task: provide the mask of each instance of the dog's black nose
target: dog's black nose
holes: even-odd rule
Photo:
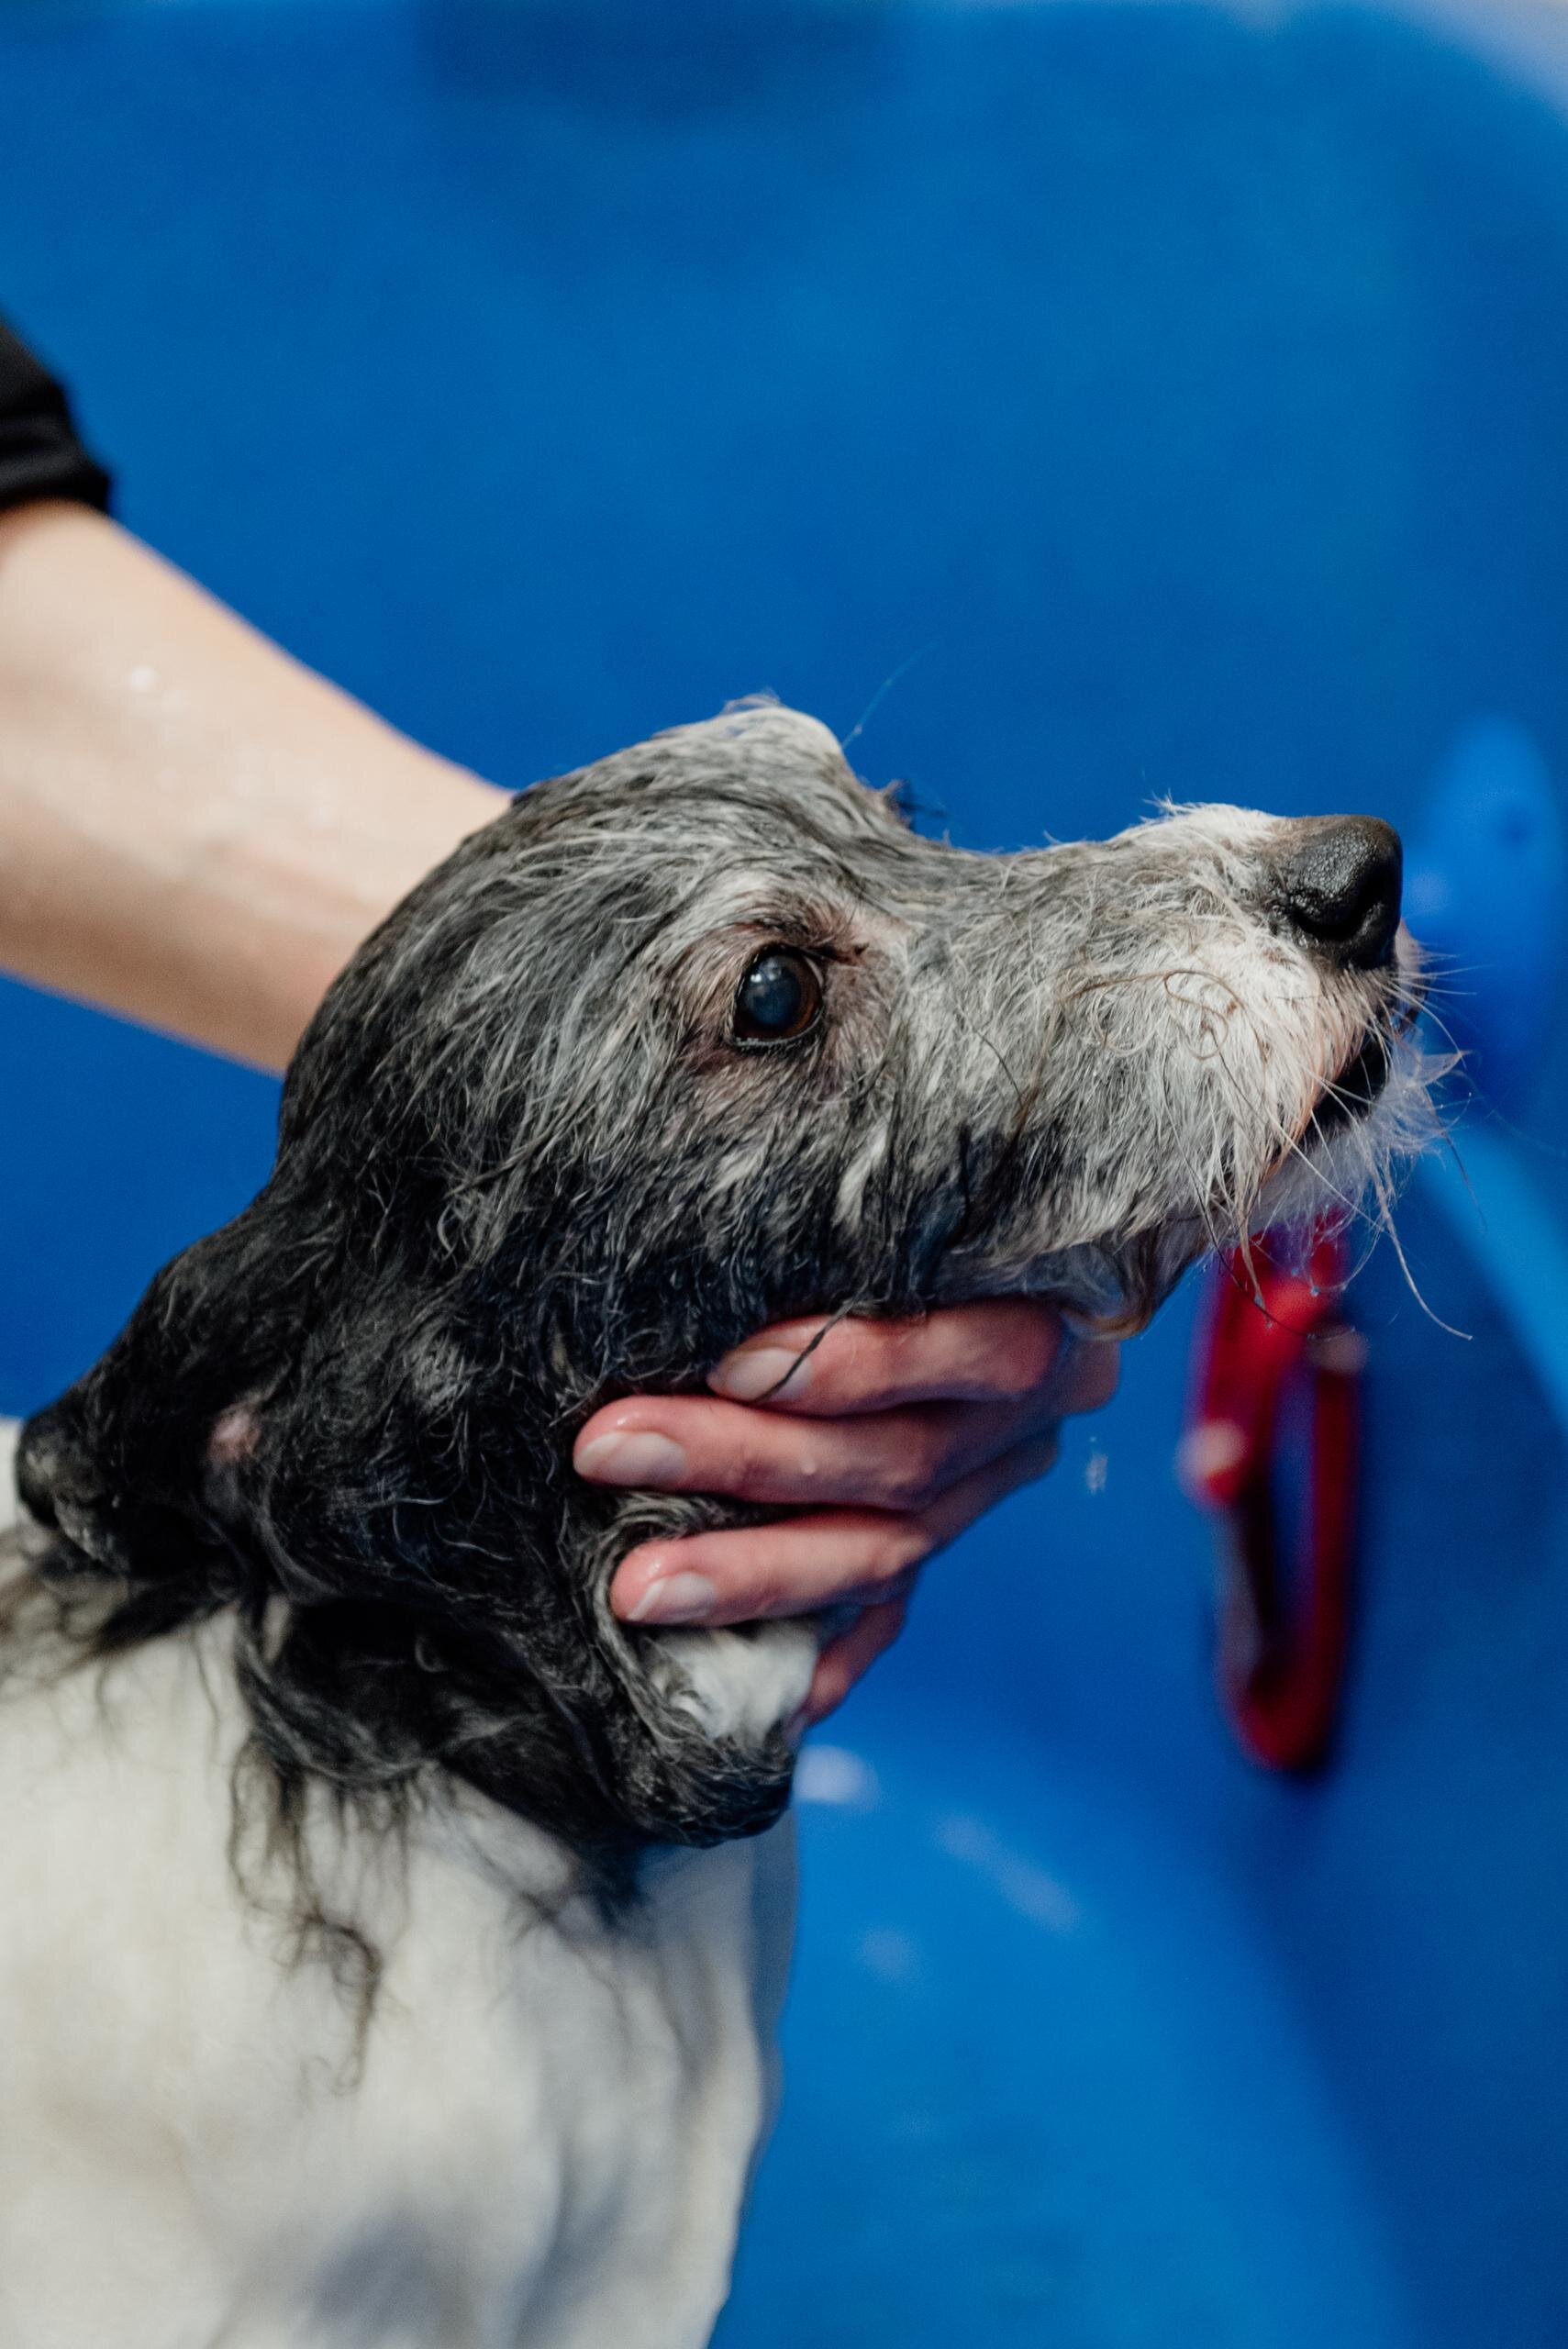
[[[1397,831],[1378,818],[1354,816],[1308,819],[1295,826],[1296,841],[1278,866],[1278,901],[1282,911],[1308,941],[1343,967],[1373,970],[1389,959],[1401,912],[1402,846]]]

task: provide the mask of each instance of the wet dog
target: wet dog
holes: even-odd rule
[[[1210,1242],[1381,1190],[1426,1115],[1395,835],[1363,818],[1291,823],[1222,807],[1173,814],[1106,842],[986,857],[917,835],[813,720],[762,704],[669,734],[530,791],[423,882],[332,987],[288,1075],[274,1174],[251,1208],[166,1267],[105,1358],[21,1438],[23,1502],[1,1645],[0,2334],[21,2349],[327,2349],[327,2344],[684,2349],[704,2340],[725,2292],[740,2204],[767,2109],[772,2017],[788,1933],[789,1736],[822,1635],[813,1621],[658,1633],[614,1620],[606,1586],[632,1542],[720,1520],[717,1503],[595,1490],[570,1473],[573,1431],[618,1392],[685,1388],[763,1322],[816,1310],[906,1314],[988,1294],[1040,1294],[1102,1326],[1136,1327]]]

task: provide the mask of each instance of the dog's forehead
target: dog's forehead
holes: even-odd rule
[[[660,748],[697,766],[712,763],[727,769],[772,776],[790,774],[827,781],[835,788],[858,787],[836,737],[820,719],[776,702],[760,699],[735,703],[712,718],[681,726],[654,737],[645,749]]]
[[[884,836],[897,821],[884,802],[855,776],[832,732],[817,719],[774,702],[738,704],[711,719],[668,730],[603,759],[567,780],[571,803],[591,821],[608,814],[642,830],[690,836],[695,849],[724,830],[755,838],[756,830],[821,829],[831,837],[848,833]]]

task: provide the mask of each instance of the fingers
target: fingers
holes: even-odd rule
[[[862,1610],[819,1657],[802,1721],[823,1719],[897,1634],[914,1581],[927,1560],[1005,1495],[1053,1464],[1059,1419],[1103,1407],[1116,1388],[1118,1349],[1110,1342],[1070,1339],[1053,1310],[1025,1300],[997,1300],[899,1323],[851,1320],[826,1328],[820,1320],[777,1325],[728,1357],[714,1375],[710,1397],[632,1397],[597,1412],[578,1436],[574,1464],[585,1477],[608,1485],[727,1495],[757,1504],[808,1511],[773,1523],[647,1543],[623,1559],[609,1594],[617,1615],[639,1624],[727,1624],[850,1605]]]
[[[1102,1408],[1117,1384],[1117,1348],[1106,1343],[1082,1341],[1068,1348],[1040,1385],[1009,1402],[911,1404],[837,1419],[796,1417],[706,1397],[635,1397],[606,1407],[587,1422],[577,1439],[573,1464],[590,1481],[635,1488],[720,1494],[764,1506],[917,1510],[927,1507],[953,1484],[1064,1417]]]
[[[840,1420],[793,1419],[709,1397],[641,1398],[607,1408],[585,1426],[573,1455],[578,1472],[594,1482],[664,1491],[722,1493],[756,1504],[914,1510],[924,1508],[960,1478],[1004,1453],[1039,1427],[1044,1406],[1032,1395],[1024,1402],[989,1408],[960,1405],[910,1406],[862,1419]]]
[[[679,1623],[724,1624],[805,1613],[840,1603],[882,1605],[906,1596],[922,1564],[1006,1495],[1047,1472],[1058,1453],[1054,1432],[1033,1437],[954,1485],[922,1509],[898,1512],[851,1508],[826,1510],[769,1525],[727,1529],[640,1545],[622,1561],[610,1589],[611,1607],[621,1619],[652,1627]]]
[[[709,1377],[710,1387],[734,1402],[762,1403],[771,1409],[833,1416],[881,1411],[900,1405],[934,1401],[1021,1401],[1040,1389],[1057,1364],[1067,1341],[1061,1317],[1052,1308],[1033,1300],[998,1298],[903,1320],[846,1319],[828,1325],[818,1317],[774,1325],[724,1358]]]

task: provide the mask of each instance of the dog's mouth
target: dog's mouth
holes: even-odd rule
[[[1329,1140],[1363,1118],[1372,1108],[1386,1087],[1393,1068],[1394,1039],[1385,1028],[1373,1025],[1355,1052],[1320,1088],[1308,1125],[1313,1139]]]
[[[1427,988],[1420,952],[1401,929],[1392,971],[1397,985],[1393,1000],[1374,1010],[1357,1047],[1319,1088],[1301,1139],[1309,1142],[1329,1141],[1362,1121],[1381,1098],[1394,1072],[1397,1045],[1416,1030],[1423,1009]]]

